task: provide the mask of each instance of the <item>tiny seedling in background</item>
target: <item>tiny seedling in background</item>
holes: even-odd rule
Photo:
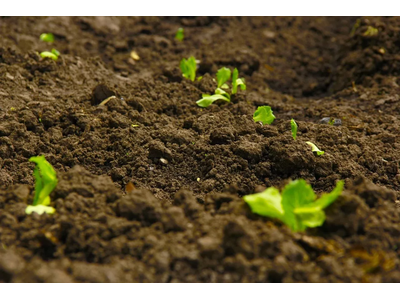
[[[241,90],[246,90],[246,86],[244,78],[237,78],[239,77],[239,73],[237,69],[238,68],[235,68],[232,75],[232,94],[236,94],[237,92],[237,87],[240,86]]]
[[[293,139],[296,140],[297,135],[297,131],[298,127],[297,124],[294,119],[291,119],[291,128]]]
[[[275,119],[276,118],[274,115],[270,106],[261,106],[257,108],[253,115],[253,120],[256,122],[262,122],[263,125],[268,124],[270,125]]]
[[[359,19],[358,18],[352,28],[351,33],[350,31],[350,36],[354,36],[355,32],[356,32],[357,28],[359,28],[361,24],[361,20]]]
[[[52,52],[47,51],[41,52],[40,55],[42,58],[50,58],[54,60],[55,61],[57,61],[58,57],[59,57],[60,53],[59,51],[53,48],[51,51]]]
[[[184,30],[183,28],[179,28],[176,33],[175,38],[175,39],[179,41],[183,41],[184,37]]]
[[[35,193],[34,200],[32,205],[28,205],[25,211],[27,215],[35,212],[39,214],[43,214],[44,212],[48,214],[53,214],[56,210],[48,205],[50,205],[50,194],[57,185],[58,184],[56,173],[54,169],[44,156],[35,156],[37,157],[32,157],[28,160],[37,164],[33,172],[35,179]]]
[[[378,29],[374,27],[370,26],[368,26],[367,30],[362,34],[365,36],[374,36],[378,34]]]
[[[316,145],[311,142],[307,141],[309,142],[306,142],[307,144],[311,146],[312,150],[316,155],[320,156],[324,154],[324,151],[321,151]]]
[[[311,186],[303,179],[299,179],[291,182],[285,186],[281,194],[278,189],[271,187],[260,193],[249,195],[243,197],[244,201],[249,205],[252,212],[259,215],[272,218],[276,218],[280,220],[294,231],[303,231],[309,227],[318,227],[322,225],[326,218],[324,209],[334,202],[343,191],[344,181],[338,181],[334,190],[330,193],[322,195],[318,200]]]
[[[42,33],[40,36],[40,40],[42,41],[51,43],[54,42],[55,39],[53,34],[51,33]]]
[[[185,58],[181,60],[180,64],[180,68],[182,72],[183,77],[190,79],[192,81],[194,81],[196,76],[196,71],[197,65],[196,60],[192,55],[190,58],[186,59]]]

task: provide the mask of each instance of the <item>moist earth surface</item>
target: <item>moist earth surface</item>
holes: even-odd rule
[[[399,164],[400,90],[400,18],[364,17],[103,17],[0,17],[0,282],[400,282]],[[318,194],[331,191],[338,180],[345,180],[345,191],[326,211],[327,218],[323,226],[296,233],[278,221],[252,214],[242,197],[272,186],[281,188],[290,180],[304,178]],[[59,184],[50,196],[57,213],[51,215],[24,214],[26,206],[32,203],[34,192],[33,164],[28,158],[43,154],[57,171]],[[237,68],[247,84],[247,89],[232,96],[231,103],[217,101],[206,109],[195,105],[203,93],[213,93],[216,87],[215,74],[220,67]],[[180,59],[194,56],[199,62],[197,74],[203,78],[193,82],[183,77],[179,68]],[[251,119],[257,106],[270,105],[276,117],[271,125],[256,123]],[[62,54],[57,61],[41,58],[39,53],[54,48]],[[38,39],[43,32],[52,32],[56,40],[50,44]],[[291,136],[290,121],[293,117],[299,126],[296,141]],[[315,156],[305,141],[311,141],[326,153]],[[184,29],[184,41],[174,38],[179,27]],[[324,118],[340,119],[334,126],[320,121]]]

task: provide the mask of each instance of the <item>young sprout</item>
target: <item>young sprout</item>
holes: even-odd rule
[[[175,38],[175,39],[179,41],[183,41],[184,37],[184,30],[183,28],[179,28],[176,33]]]
[[[358,18],[352,28],[351,33],[350,31],[350,36],[354,36],[355,33],[358,27],[360,27],[361,23],[361,20],[359,19]]]
[[[233,72],[232,79],[232,94],[236,94],[237,92],[237,87],[240,86],[241,90],[246,90],[246,86],[244,78],[238,78],[239,74],[239,73],[236,67]]]
[[[190,58],[186,59],[185,58],[181,60],[180,64],[180,68],[182,72],[183,77],[190,79],[192,81],[194,81],[196,77],[196,71],[197,65],[196,60],[192,55]]]
[[[366,31],[365,31],[363,35],[366,36],[374,36],[378,34],[378,29],[374,27],[370,26],[369,25]]]
[[[40,53],[40,54],[42,58],[50,58],[54,60],[55,61],[57,60],[60,54],[60,52],[53,48],[51,51],[52,52],[46,51]]]
[[[244,201],[249,205],[252,212],[262,216],[279,219],[294,231],[303,231],[309,227],[318,227],[323,224],[326,218],[324,209],[334,202],[343,191],[344,181],[338,181],[335,188],[331,193],[322,195],[318,200],[311,186],[301,179],[291,182],[285,186],[281,194],[278,189],[271,187],[260,193],[249,195],[243,197]]]
[[[228,88],[228,87],[225,83],[230,79],[231,75],[231,70],[225,67],[222,68],[218,70],[216,75],[217,77],[217,87],[220,88]]]
[[[256,122],[262,122],[264,126],[266,124],[270,125],[273,122],[276,117],[274,115],[270,106],[261,106],[257,108],[253,115],[253,120]]]
[[[42,40],[42,41],[51,43],[54,42],[55,39],[53,34],[51,33],[42,33],[40,36],[40,40]]]
[[[294,119],[291,119],[291,126],[292,136],[295,141],[297,136],[297,131],[298,127],[297,124]]]
[[[50,205],[50,194],[58,183],[56,173],[54,169],[44,156],[38,156],[36,157],[32,157],[28,160],[37,164],[33,172],[35,179],[35,194],[33,204],[28,206],[25,211],[27,215],[35,212],[42,215],[45,211],[48,214],[53,214],[56,210],[48,205]]]
[[[206,94],[202,94],[202,99],[196,101],[196,104],[201,107],[205,108],[212,104],[214,102],[218,100],[223,100],[227,102],[230,102],[230,95],[222,90],[221,89],[217,89],[219,93],[217,93],[213,95]]]
[[[215,95],[203,94],[201,99],[196,102],[200,107],[207,107],[217,100],[222,100],[230,102],[231,95],[227,92],[223,90],[229,88],[226,82],[231,78],[231,69],[224,67],[217,71],[216,78],[217,76],[217,88],[214,94]],[[235,69],[233,74],[234,74],[232,85],[233,86],[232,90],[232,94],[234,94],[233,91],[237,92],[237,86],[240,85],[242,90],[246,89],[243,78],[238,79],[238,71],[239,70]]]
[[[306,142],[307,144],[311,146],[312,150],[316,155],[320,156],[324,154],[324,151],[321,151],[316,145],[311,142],[307,141],[309,142]]]

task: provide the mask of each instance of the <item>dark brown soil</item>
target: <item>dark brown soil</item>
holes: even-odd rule
[[[400,282],[400,211],[397,202],[400,196],[399,150],[400,104],[400,18],[359,18],[359,26],[350,34],[358,18],[329,18],[283,17],[279,18],[219,17],[172,18],[144,17],[115,18],[109,17],[88,18],[84,17],[8,18],[0,17],[0,282]],[[305,178],[318,193],[330,191],[339,179],[345,179],[346,190],[327,211],[327,219],[323,227],[296,234],[277,221],[252,215],[241,196],[272,186],[283,187],[288,179]],[[24,208],[32,202],[34,190],[33,165],[28,158],[43,154],[58,172],[59,184],[51,196],[57,212],[53,215],[25,215]],[[223,67],[237,67],[248,84],[248,89],[234,96],[232,103],[217,103],[203,110],[194,103],[204,92],[213,92],[215,71]],[[198,73],[204,79],[192,83],[181,76],[179,61],[192,55],[201,61]],[[270,105],[277,117],[273,124],[262,126],[251,119],[259,105]],[[54,47],[62,53],[58,62],[41,59],[37,53]],[[305,141],[314,141],[325,153],[322,157],[314,157]],[[53,32],[57,41],[52,46],[38,39],[42,32]],[[323,116],[342,119],[341,127],[318,123]],[[291,117],[300,125],[297,141],[292,140],[290,129]],[[183,43],[173,39],[179,26],[186,30]],[[377,36],[364,36],[369,25],[378,28]],[[97,105],[111,94],[116,96],[104,106]],[[124,192],[129,181],[137,188],[131,192]],[[136,61],[129,57],[132,49],[141,57]]]

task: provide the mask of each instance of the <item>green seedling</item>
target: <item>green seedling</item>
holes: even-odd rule
[[[236,67],[233,72],[232,79],[232,94],[236,94],[238,86],[240,86],[241,90],[246,90],[245,78],[237,78],[239,77],[239,73]]]
[[[293,139],[296,140],[297,135],[297,131],[298,127],[297,124],[294,119],[291,119],[291,130]]]
[[[175,39],[179,41],[183,41],[184,37],[184,30],[183,28],[179,28],[176,33],[175,38]]]
[[[51,51],[52,52],[46,51],[40,53],[40,54],[42,58],[50,58],[54,60],[55,61],[57,60],[60,54],[61,53],[57,50],[53,48]]]
[[[369,25],[366,31],[365,31],[363,35],[366,36],[374,36],[378,34],[378,29],[374,27],[370,26]]]
[[[217,87],[220,88],[229,88],[225,83],[230,79],[231,75],[231,70],[225,67],[222,68],[218,70],[216,75],[217,77]]]
[[[361,20],[359,19],[358,18],[352,28],[351,33],[350,31],[350,36],[354,36],[355,32],[356,32],[357,28],[359,28],[361,24]]]
[[[322,225],[326,218],[324,209],[334,202],[343,191],[344,181],[338,181],[334,190],[330,193],[322,195],[318,200],[311,186],[302,179],[291,181],[291,182],[285,186],[281,195],[278,189],[271,187],[260,193],[249,195],[243,197],[244,201],[249,205],[252,212],[262,216],[279,219],[290,228],[294,231],[303,231],[309,227],[318,227]]]
[[[58,183],[56,173],[54,169],[44,156],[35,156],[37,157],[32,157],[28,160],[37,164],[33,172],[35,179],[35,194],[33,204],[28,206],[25,211],[27,214],[31,214],[33,212],[40,214],[46,213],[51,214],[55,212],[54,208],[49,206],[50,204],[50,194]]]
[[[192,55],[190,58],[186,59],[185,58],[181,60],[180,64],[180,68],[182,72],[183,77],[190,79],[192,81],[194,81],[196,77],[196,71],[197,65],[196,60]]]
[[[321,151],[316,145],[311,142],[307,141],[309,142],[306,142],[307,144],[311,146],[312,150],[316,155],[320,156],[324,154],[324,151]]]
[[[221,89],[217,89],[216,91],[220,92],[220,94],[217,93],[213,95],[206,94],[202,94],[202,99],[196,101],[196,104],[201,107],[205,108],[212,104],[214,102],[218,100],[223,100],[227,102],[230,102],[230,95],[222,90]]]
[[[54,42],[55,39],[53,34],[51,33],[42,33],[40,36],[40,40],[42,41],[51,43]]]
[[[257,108],[253,115],[253,120],[256,122],[262,122],[263,125],[267,124],[269,125],[274,121],[276,117],[274,115],[270,106],[261,106]]]
[[[232,96],[224,90],[230,88],[226,82],[231,78],[231,69],[224,67],[217,71],[216,78],[217,76],[217,88],[215,91],[214,95],[202,94],[202,98],[196,102],[199,106],[204,108],[207,107],[217,100],[222,100],[230,102]],[[232,79],[232,95],[237,92],[237,87],[240,86],[242,90],[246,90],[246,86],[244,83],[244,78],[238,79],[238,70],[235,68]]]

